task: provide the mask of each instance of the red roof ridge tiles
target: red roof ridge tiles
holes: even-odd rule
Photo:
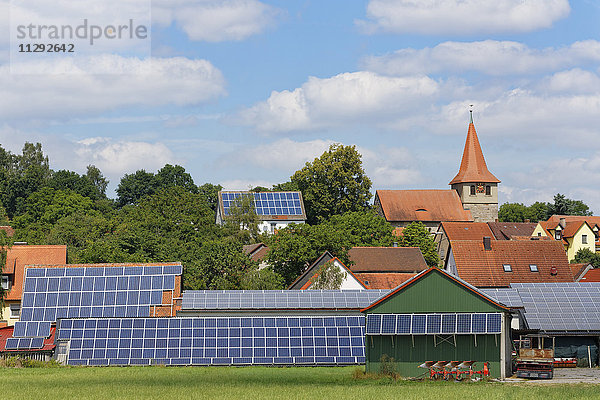
[[[497,178],[488,170],[473,122],[472,121],[469,125],[467,137],[460,166],[459,171],[449,184],[451,185],[459,183],[476,182],[481,182],[500,183],[501,181]]]

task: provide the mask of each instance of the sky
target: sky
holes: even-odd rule
[[[141,169],[155,172],[167,163],[182,165],[198,185],[209,182],[231,190],[282,183],[306,163],[321,155],[333,142],[356,146],[375,189],[445,189],[458,170],[468,127],[470,107],[489,170],[500,179],[499,203],[550,201],[556,192],[584,202],[600,216],[600,1],[594,0],[323,0],[319,1],[221,0],[123,0],[117,4],[108,0],[0,0],[0,145],[18,154],[25,141],[42,143],[53,170],[66,169],[85,174],[87,164],[95,164],[110,180],[109,193],[112,197],[122,175]],[[40,24],[81,22],[85,18],[91,22],[134,21],[150,26],[148,37],[137,41],[99,39],[93,47],[75,41],[75,53],[50,55],[19,53],[16,26],[24,21]]]

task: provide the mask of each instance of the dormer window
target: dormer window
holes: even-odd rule
[[[504,273],[505,272],[512,272],[512,269],[510,264],[503,264]]]
[[[538,272],[538,268],[537,265],[533,264],[530,264],[529,267],[530,267],[530,271],[533,272]]]
[[[561,240],[562,238],[562,230],[560,226],[557,226],[556,230],[554,235],[556,240]]]

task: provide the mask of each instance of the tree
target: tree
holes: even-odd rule
[[[157,190],[173,187],[180,187],[191,193],[197,193],[198,189],[189,173],[186,173],[184,168],[178,165],[174,165],[167,164],[158,171],[153,180],[153,185],[156,191]]]
[[[524,222],[528,220],[531,222],[545,221],[549,218],[548,213],[548,203],[536,202],[530,206],[526,206],[521,203],[505,203],[500,206],[499,211],[499,222]]]
[[[302,192],[307,215],[307,223],[314,224],[322,222],[337,214],[342,214],[349,211],[361,211],[369,208],[371,181],[366,175],[362,167],[361,155],[357,151],[355,146],[344,146],[340,144],[332,144],[326,152],[311,163],[307,162],[305,166],[291,177],[291,183]]]
[[[348,212],[342,215],[334,215],[328,221],[323,224],[326,229],[338,232],[342,236],[345,247],[349,248],[357,246],[392,246],[397,239],[393,234],[394,227],[381,216],[372,209],[361,211]]]
[[[240,289],[247,290],[278,290],[285,289],[285,281],[280,275],[267,268],[252,268],[243,275]]]
[[[116,190],[117,196],[117,205],[121,207],[130,204],[135,204],[146,195],[154,194],[153,180],[154,174],[143,170],[139,170],[132,174],[126,174],[121,180]]]
[[[7,253],[12,244],[6,234],[5,230],[0,230],[0,267],[3,269],[6,264],[7,258]],[[0,319],[4,318],[3,317],[3,311],[5,306],[5,302],[6,292],[0,283]]]
[[[90,199],[95,200],[100,198],[100,194],[92,182],[85,176],[81,176],[73,171],[59,170],[60,171],[53,172],[51,177],[48,182],[47,186],[59,190],[70,190]]]
[[[440,261],[439,256],[436,250],[435,243],[431,235],[423,224],[422,222],[412,222],[403,229],[400,244],[403,247],[419,247],[428,266],[433,267],[437,267]]]
[[[205,201],[213,212],[216,213],[218,205],[218,192],[223,189],[221,185],[214,185],[210,183],[206,183],[198,187],[198,193],[204,197]]]
[[[338,290],[347,276],[347,273],[343,271],[331,260],[322,265],[310,281],[310,289],[320,290],[318,289],[327,290]]]
[[[600,254],[595,253],[587,248],[583,248],[578,250],[574,258],[570,263],[581,263],[592,264],[594,268],[600,268]]]
[[[259,236],[258,228],[259,220],[254,203],[254,197],[252,193],[243,193],[236,198],[230,206],[228,216],[226,220],[228,226],[231,230],[231,234],[235,235],[243,243],[248,244]]]
[[[100,198],[106,198],[106,191],[109,181],[105,178],[100,170],[96,166],[92,165],[87,165],[87,171],[85,177],[89,180],[96,189],[96,192]]]
[[[548,212],[549,216],[554,215],[572,215],[589,216],[593,215],[588,206],[580,200],[573,200],[567,198],[563,195],[559,193],[554,196],[554,203],[548,203]]]

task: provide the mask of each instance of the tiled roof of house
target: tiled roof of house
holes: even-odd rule
[[[310,279],[320,267],[327,262],[334,259],[334,256],[328,251],[324,251],[311,265],[307,267],[305,271],[293,282],[289,285],[288,290],[300,290]]]
[[[449,184],[473,182],[481,182],[498,183],[501,181],[493,175],[488,169],[481,148],[473,122],[472,121],[469,125],[467,137],[459,171]]]
[[[441,223],[441,225],[449,241],[458,240],[480,240],[484,237],[489,237],[494,240],[494,234],[487,223],[479,222],[449,222],[445,221]]]
[[[588,263],[570,263],[569,266],[570,267],[576,281],[577,281],[580,276],[584,271],[590,264]]]
[[[590,269],[580,280],[580,282],[600,282],[600,268],[593,268],[595,269]]]
[[[570,238],[574,236],[580,230],[583,225],[587,225],[587,222],[583,221],[573,221],[575,222],[571,222],[567,223],[565,228],[563,229],[562,234],[564,238]]]
[[[13,245],[7,252],[7,260],[3,270],[4,274],[13,274],[13,286],[6,296],[5,300],[21,300],[22,289],[25,269],[25,265],[39,265],[52,266],[67,263],[67,246],[59,245]]]
[[[491,242],[491,250],[484,250],[483,241],[453,241],[451,245],[458,276],[477,287],[508,287],[510,283],[559,282],[573,282],[574,280],[562,243],[558,241],[541,241],[537,240],[525,241],[502,241],[496,240]],[[538,272],[531,272],[530,265],[537,265]],[[505,272],[503,265],[510,265],[511,272]]]
[[[553,215],[546,221],[558,224],[563,217],[566,223],[580,221],[586,221],[592,228],[596,225],[600,226],[600,216],[586,216],[564,215]]]
[[[386,220],[390,222],[397,221],[474,221],[470,211],[464,209],[460,198],[455,190],[377,190],[376,197],[378,198]]]
[[[537,223],[531,223],[523,222],[525,223],[505,222],[488,222],[488,225],[494,235],[495,239],[500,240],[512,240],[514,236],[531,236],[537,225]]]
[[[406,281],[410,279],[416,275],[416,273],[355,273],[354,275],[364,284],[371,289],[392,289],[400,285]]]
[[[244,245],[242,250],[255,261],[259,262],[263,260],[267,255],[269,251],[269,247],[262,243],[256,243],[258,244]]]
[[[0,352],[35,352],[52,351],[55,347],[54,341],[56,328],[51,326],[51,332],[49,338],[44,339],[43,347],[39,349],[17,350],[6,350],[6,340],[13,337],[14,326],[10,326],[6,327],[0,328]]]
[[[428,268],[420,249],[416,247],[354,247],[349,250],[348,255],[349,259],[353,264],[349,267],[352,272],[393,272],[414,273],[422,271]]]

